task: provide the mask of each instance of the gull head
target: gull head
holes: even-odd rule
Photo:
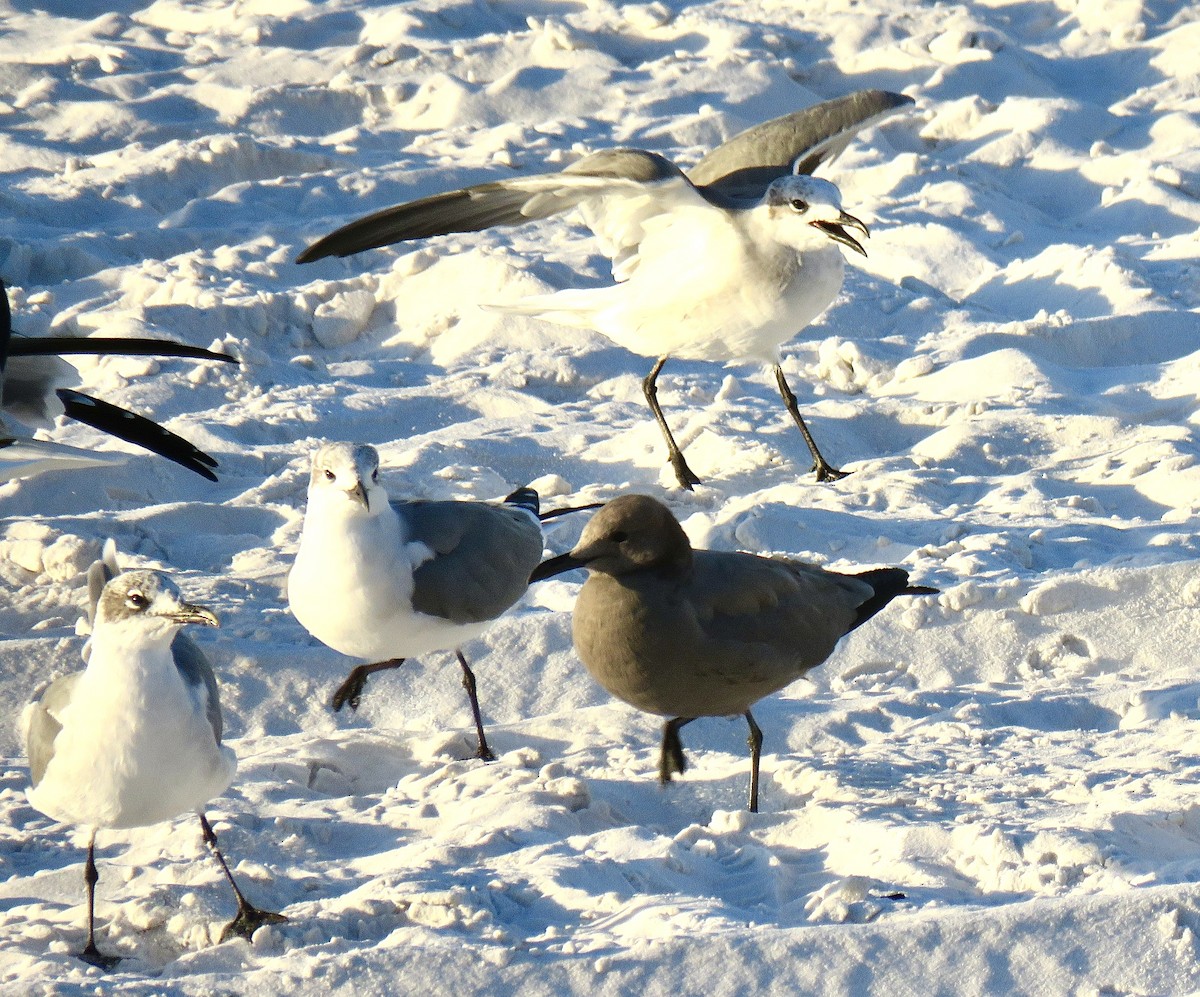
[[[387,507],[387,496],[379,481],[379,453],[371,446],[338,442],[323,444],[313,456],[308,495],[308,507],[310,511],[315,507],[339,511],[344,515],[368,515],[377,514]]]
[[[668,508],[656,499],[643,495],[626,495],[609,502],[593,516],[583,531],[578,544],[568,553],[544,562],[530,575],[533,582],[576,568],[584,567],[615,576],[638,570],[678,571],[686,569],[692,558],[692,549],[684,531]]]
[[[179,589],[167,576],[153,570],[133,570],[117,575],[105,585],[97,606],[96,627],[119,625],[136,629],[151,637],[172,637],[185,624],[219,625],[217,617],[207,608],[184,601]]]
[[[763,199],[780,240],[801,251],[819,248],[831,241],[840,243],[865,256],[867,252],[858,241],[846,231],[846,227],[852,227],[869,237],[867,226],[860,220],[842,209],[840,190],[829,181],[806,175],[790,175],[774,180],[768,187]]]

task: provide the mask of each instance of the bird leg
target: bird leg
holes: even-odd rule
[[[664,785],[670,781],[673,774],[684,774],[686,767],[686,761],[678,730],[696,718],[687,718],[677,717],[664,724],[662,743],[660,753],[659,782]]]
[[[668,446],[670,462],[681,488],[691,491],[693,486],[702,482],[689,468],[681,451],[675,441],[657,400],[656,378],[669,356],[661,356],[643,382],[644,395],[661,430]]]
[[[199,816],[205,843],[209,846],[219,863],[234,892],[238,905],[237,916],[223,928],[219,941],[223,943],[234,935],[250,940],[257,929],[263,925],[285,923],[289,919],[280,913],[260,910],[248,902],[233,877],[225,859],[218,846],[217,839],[205,815],[200,811]]]
[[[95,887],[98,880],[98,873],[94,860],[95,831],[93,829],[89,842],[84,874],[88,897],[88,926],[87,941],[83,950],[77,954],[78,958],[104,971],[113,970],[122,959],[119,957],[106,955],[100,952],[95,944],[94,929],[94,913]]]
[[[821,482],[839,480],[851,473],[836,468],[829,464],[820,452],[798,409],[797,399],[787,383],[782,367],[778,364],[773,367],[778,387],[787,409],[801,432],[813,458],[814,463],[812,469],[816,474],[816,481]]]
[[[494,761],[495,757],[487,743],[477,696],[475,677],[460,649],[456,649],[456,654],[463,673],[462,684],[468,695],[477,732],[478,744],[477,757],[485,761]]]
[[[761,750],[763,735],[749,710],[747,710],[744,715],[749,727],[748,743],[751,750],[751,768],[748,810],[753,813],[758,813],[758,788]]]
[[[335,692],[330,703],[334,711],[339,711],[348,703],[351,710],[356,711],[359,707],[361,698],[368,676],[376,672],[400,667],[404,662],[405,658],[395,658],[379,662],[357,666],[353,668],[346,679]]]

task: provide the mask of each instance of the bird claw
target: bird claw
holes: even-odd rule
[[[694,486],[702,483],[701,479],[691,471],[681,453],[677,453],[670,456],[670,463],[674,471],[679,486],[688,491],[692,491]]]
[[[250,940],[257,929],[265,925],[286,923],[289,919],[280,913],[261,910],[246,903],[239,911],[236,917],[223,928],[219,941],[223,943],[234,936]]]
[[[814,464],[810,470],[815,473],[817,482],[830,482],[840,480],[848,476],[854,472],[841,470],[822,461]]]
[[[365,677],[359,676],[352,673],[335,692],[331,700],[332,709],[336,712],[340,711],[344,705],[349,705],[352,712],[358,710],[365,685]]]
[[[77,954],[77,958],[105,972],[112,971],[122,961],[122,957],[106,955],[100,952],[94,944],[90,943],[86,948]]]

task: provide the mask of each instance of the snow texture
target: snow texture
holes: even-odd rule
[[[0,1],[0,265],[20,333],[166,335],[239,354],[242,365],[75,357],[84,391],[151,415],[220,459],[219,485],[141,452],[124,465],[0,484],[0,990],[7,994],[823,994],[1181,994],[1200,990],[1200,660],[1200,414],[1200,92],[1197,8],[1167,0],[1001,0],[915,4],[889,0],[652,0],[153,0]],[[377,445],[392,496],[490,499],[532,481],[548,508],[640,491],[666,498],[696,545],[802,556],[837,570],[898,563],[942,596],[896,602],[843,642],[824,667],[755,708],[765,737],[760,815],[741,811],[748,768],[743,721],[700,720],[683,731],[691,768],[664,791],[655,782],[659,722],[611,700],[587,676],[571,651],[569,615],[578,577],[540,584],[467,651],[498,761],[479,763],[456,661],[440,653],[371,679],[358,716],[333,715],[326,703],[352,662],[314,641],[289,614],[283,589],[302,521],[309,456],[323,438]],[[917,106],[866,132],[822,173],[873,231],[866,260],[851,253],[842,295],[784,351],[784,366],[822,450],[854,474],[830,486],[812,482],[806,450],[764,370],[675,360],[659,379],[660,401],[703,487],[679,493],[639,388],[649,363],[595,335],[479,306],[608,280],[608,260],[573,218],[439,239],[299,267],[290,261],[309,242],[368,211],[488,179],[560,168],[597,148],[648,147],[686,166],[745,126],[869,86],[906,92]],[[79,666],[85,568],[111,535],[130,563],[169,571],[187,597],[219,612],[223,628],[196,635],[215,664],[239,776],[209,814],[249,898],[291,918],[244,941],[215,942],[234,905],[192,818],[99,836],[100,944],[127,958],[107,977],[73,957],[84,941],[83,835],[32,810],[17,717],[37,686]],[[94,450],[130,449],[77,423],[58,423],[53,440]],[[572,515],[547,529],[548,551],[568,550],[586,518]]]

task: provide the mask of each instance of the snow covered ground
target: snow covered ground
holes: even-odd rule
[[[237,352],[241,368],[139,359],[79,360],[84,390],[154,416],[220,459],[219,485],[145,454],[122,466],[0,484],[0,988],[5,994],[450,993],[1180,994],[1200,989],[1200,661],[1199,441],[1200,16],[1192,5],[1155,0],[1001,0],[917,5],[890,0],[656,0],[650,3],[481,0],[0,0],[0,265],[20,332],[159,334]],[[802,555],[837,568],[901,563],[943,595],[895,604],[845,642],[821,670],[755,709],[766,736],[760,815],[742,811],[748,766],[742,720],[696,722],[684,731],[692,769],[664,791],[655,782],[659,722],[612,701],[584,674],[569,645],[575,579],[545,583],[468,650],[498,761],[478,763],[455,660],[440,654],[371,681],[358,718],[332,714],[325,703],[351,663],[311,639],[289,614],[282,590],[302,519],[309,453],[326,437],[377,444],[393,495],[493,498],[532,480],[548,507],[641,491],[667,498],[697,545]],[[811,482],[806,451],[763,371],[673,361],[660,377],[660,398],[703,488],[678,492],[640,391],[648,363],[593,335],[480,309],[479,304],[607,280],[607,263],[583,228],[562,219],[296,267],[290,260],[313,239],[370,210],[480,180],[559,168],[594,148],[634,144],[688,163],[744,126],[868,86],[906,92],[918,106],[864,135],[824,174],[872,229],[868,259],[852,256],[842,297],[786,351],[785,367],[822,449],[854,474],[831,486]],[[99,838],[101,945],[128,958],[107,978],[70,956],[83,943],[83,837],[30,808],[16,717],[37,685],[78,665],[84,568],[110,535],[132,563],[169,567],[187,596],[220,612],[223,629],[197,635],[216,665],[240,776],[209,814],[252,899],[292,919],[245,942],[214,943],[233,906],[193,818]],[[122,446],[78,424],[58,425],[53,439],[84,448]],[[586,518],[576,515],[548,530],[548,549],[567,550]]]

